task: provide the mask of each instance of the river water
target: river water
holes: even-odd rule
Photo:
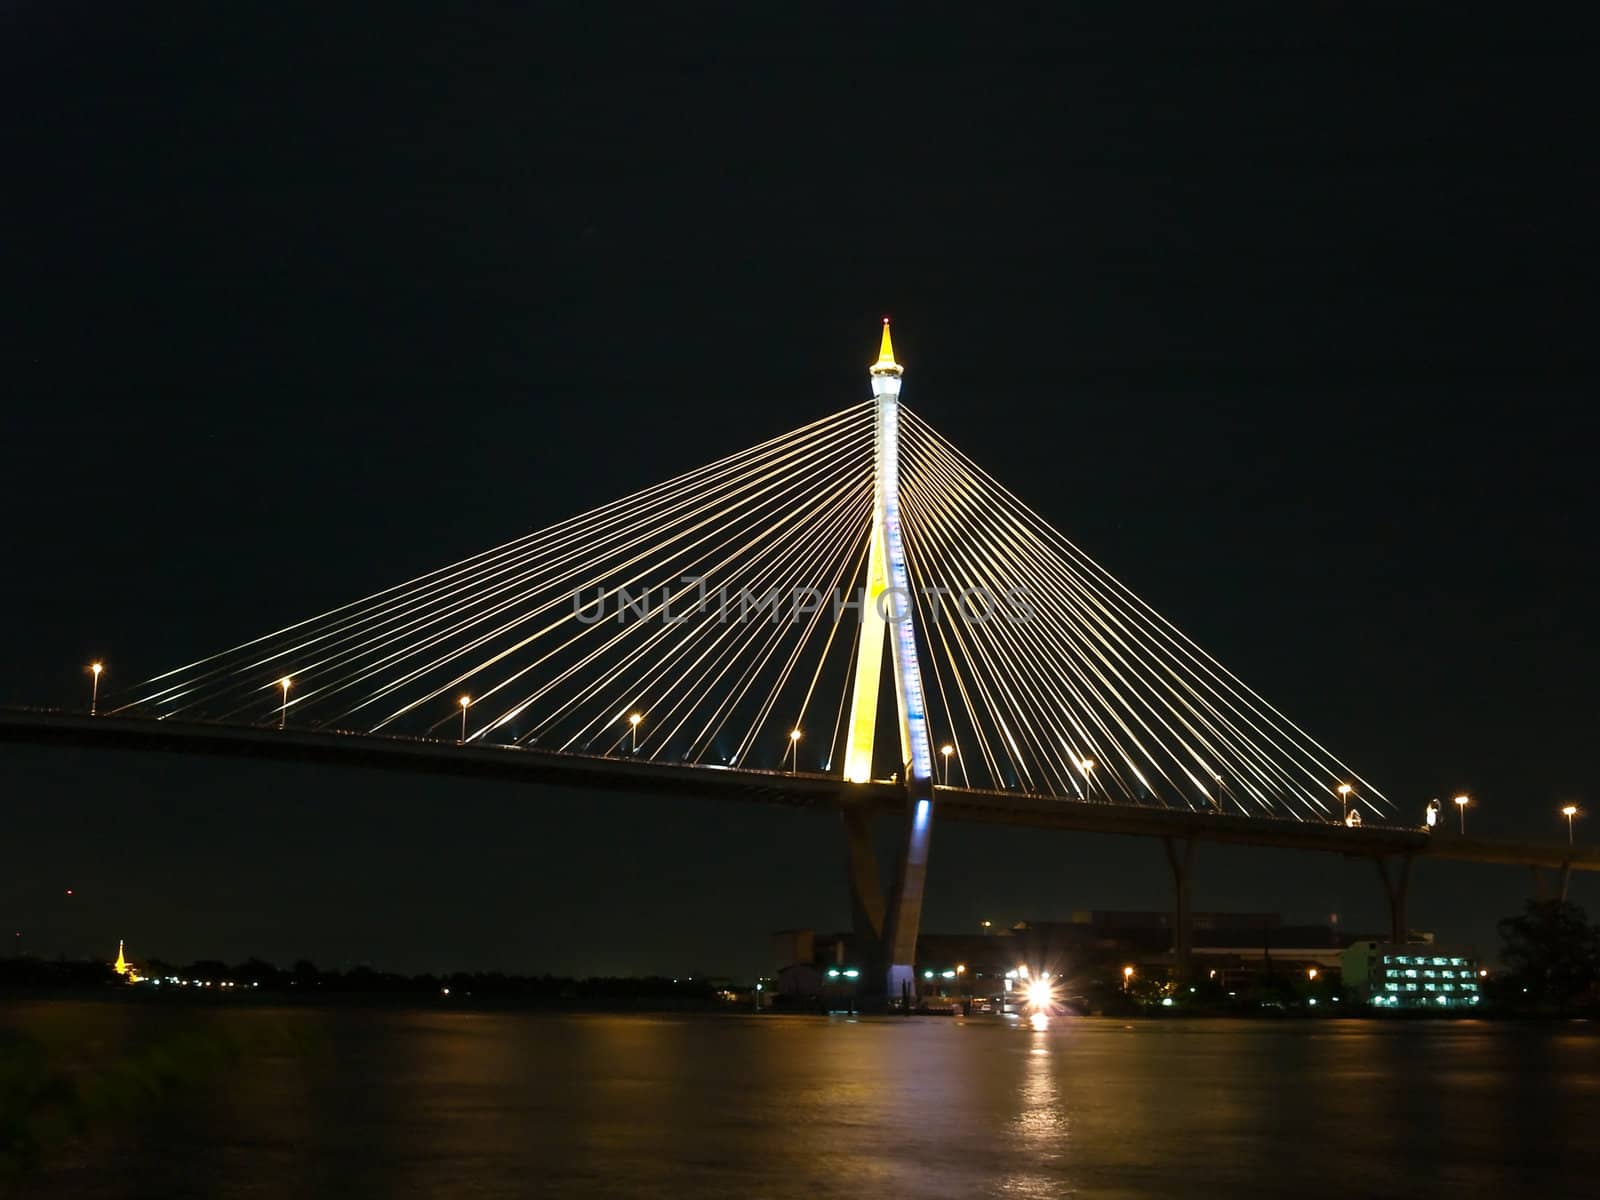
[[[1043,1031],[1001,1019],[591,1015],[250,1007],[216,1010],[115,1003],[9,1006],[0,1028],[40,1030],[74,1070],[130,1051],[183,1058],[182,1039],[200,1027],[244,1047],[49,1148],[14,1190],[21,1196],[78,1197],[730,1197],[1248,1197],[1593,1196],[1600,1193],[1600,1034],[1585,1024],[1542,1026],[1472,1022],[1055,1020]]]

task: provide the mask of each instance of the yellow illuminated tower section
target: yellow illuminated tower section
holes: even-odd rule
[[[138,973],[134,965],[126,960],[123,940],[119,939],[118,955],[112,969],[128,983],[139,983],[142,978]]]
[[[878,360],[868,368],[875,399],[874,498],[867,573],[846,750],[845,779],[864,783],[871,778],[886,634],[889,642],[891,673],[897,702],[899,757],[910,803],[910,827],[885,915],[882,939],[888,966],[887,988],[891,1000],[914,992],[914,960],[932,814],[932,764],[913,620],[913,597],[901,539],[898,476],[899,397],[903,368],[895,359],[889,322],[885,317]]]

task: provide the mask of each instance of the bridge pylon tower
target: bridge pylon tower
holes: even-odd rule
[[[885,903],[876,893],[876,865],[868,859],[873,849],[862,816],[847,819],[847,840],[859,935],[875,943],[889,1001],[915,996],[915,957],[933,816],[933,780],[930,740],[915,636],[913,592],[901,538],[899,495],[899,395],[904,368],[895,361],[889,321],[884,318],[879,359],[868,368],[876,404],[874,446],[874,488],[867,570],[849,718],[844,775],[849,783],[871,780],[886,638],[889,646],[890,678],[896,700],[900,773],[908,792],[908,823],[900,849],[894,883]],[[863,918],[871,929],[860,929]]]

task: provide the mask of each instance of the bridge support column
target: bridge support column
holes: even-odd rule
[[[1530,867],[1533,887],[1533,900],[1541,903],[1551,899],[1543,868],[1536,865]],[[1555,898],[1562,902],[1567,901],[1571,869],[1571,862],[1564,862],[1559,869],[1557,875],[1557,886]]]
[[[1190,976],[1192,967],[1192,930],[1191,887],[1195,842],[1192,837],[1183,837],[1181,851],[1171,836],[1161,838],[1167,860],[1172,873],[1174,890],[1172,949],[1176,976],[1182,980]]]
[[[1399,868],[1397,873],[1391,877],[1389,859],[1380,856],[1374,859],[1383,885],[1390,915],[1390,940],[1396,944],[1408,941],[1409,933],[1406,908],[1413,860],[1413,856],[1408,853],[1399,856]]]
[[[886,985],[890,1004],[903,1001],[908,1009],[916,997],[915,961],[932,823],[932,778],[912,778],[908,787],[910,810],[907,832],[899,858],[894,885],[884,918],[884,949],[888,963]]]
[[[858,808],[844,808],[842,815],[845,830],[848,878],[852,910],[852,930],[863,980],[873,981],[867,985],[870,991],[883,977],[884,898],[872,835],[870,813]]]

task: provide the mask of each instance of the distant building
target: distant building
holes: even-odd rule
[[[1060,977],[1068,999],[1097,980],[1118,984],[1126,967],[1133,967],[1140,977],[1165,976],[1174,966],[1171,914],[1158,911],[1080,910],[1066,920],[1018,922],[1009,928],[990,926],[974,934],[922,933],[918,938],[915,969],[919,994],[926,1000],[989,997],[999,1002],[1015,991],[1023,970]],[[1193,913],[1192,968],[1199,976],[1231,989],[1271,979],[1318,981],[1318,987],[1338,988],[1347,946],[1374,940],[1372,934],[1346,933],[1336,925],[1286,925],[1277,912]],[[835,994],[851,995],[864,960],[850,933],[820,934],[807,930],[787,930],[774,935],[775,964],[782,973],[782,992],[804,995],[812,988],[830,1004]],[[797,968],[815,966],[819,975]]]
[[[1227,927],[1195,932],[1192,956],[1194,968],[1227,987],[1237,987],[1272,976],[1306,977],[1310,980],[1321,979],[1326,986],[1339,984],[1346,947],[1372,935],[1342,932],[1336,925],[1286,925],[1275,923],[1268,928],[1255,930]]]
[[[1351,945],[1343,955],[1343,983],[1356,991],[1361,1001],[1377,1007],[1425,1009],[1465,1008],[1480,1004],[1482,970],[1474,954],[1426,943],[1393,943],[1370,940]]]
[[[779,969],[772,990],[774,995],[784,1001],[818,996],[823,990],[823,975],[819,968],[811,963],[796,962]]]
[[[816,940],[814,931],[807,929],[780,930],[773,934],[772,966],[780,969],[797,964],[812,964],[816,957]]]

